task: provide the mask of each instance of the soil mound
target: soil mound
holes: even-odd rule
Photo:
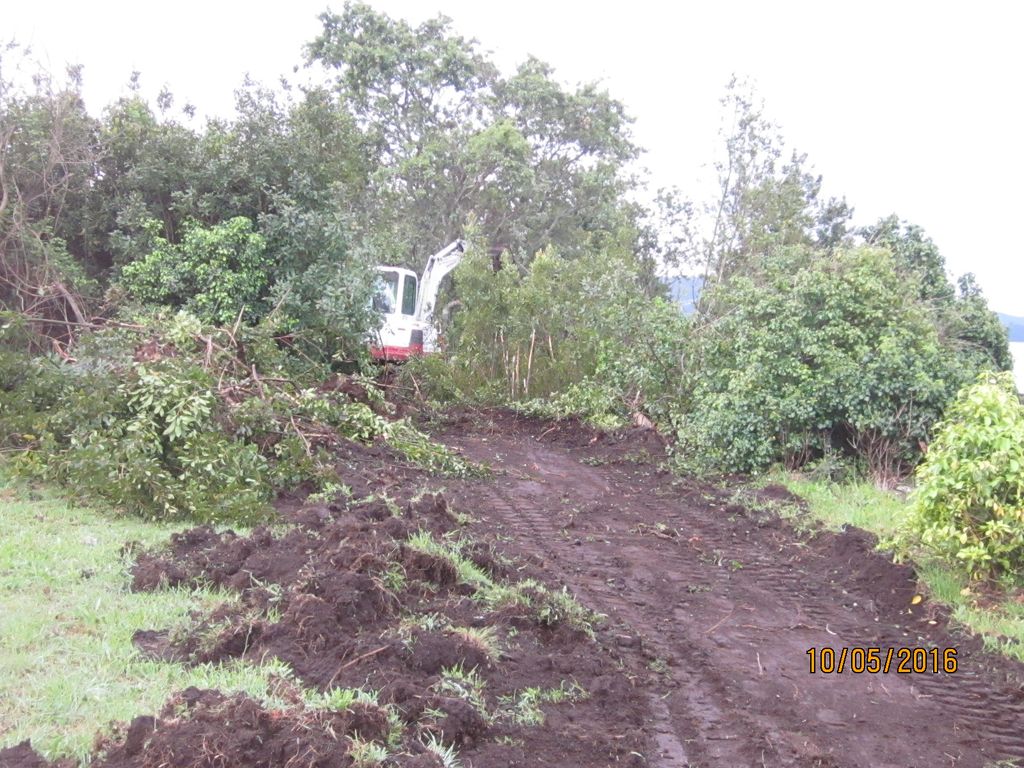
[[[297,505],[287,513],[292,525],[284,531],[261,526],[246,536],[202,526],[172,536],[164,549],[139,553],[130,573],[134,590],[154,590],[174,586],[217,585],[238,596],[183,628],[139,631],[133,639],[140,651],[155,658],[193,664],[275,658],[288,664],[301,691],[292,697],[305,703],[281,712],[247,697],[190,689],[169,702],[157,718],[139,718],[105,747],[100,765],[349,765],[352,736],[386,745],[395,765],[436,765],[437,758],[424,745],[434,743],[452,746],[473,763],[475,751],[492,749],[496,740],[537,744],[524,764],[605,765],[644,749],[643,736],[607,736],[624,722],[641,725],[647,704],[583,628],[568,625],[566,615],[550,613],[554,591],[536,582],[518,582],[524,571],[494,540],[474,540],[468,536],[442,493],[424,493],[403,499],[373,496],[343,504]],[[602,726],[568,737],[543,728],[544,710],[567,709]],[[332,713],[319,707],[338,689],[360,690],[365,706]],[[618,678],[616,707],[589,695],[588,684]],[[528,699],[570,687],[573,697],[552,696],[542,710]],[[329,697],[309,703],[318,693]]]

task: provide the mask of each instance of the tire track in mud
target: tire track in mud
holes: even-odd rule
[[[647,677],[651,713],[650,736],[657,754],[648,755],[652,766],[976,766],[980,768],[1006,758],[1024,759],[1024,693],[989,671],[985,654],[960,654],[960,671],[953,675],[809,675],[805,653],[808,647],[917,646],[929,632],[877,610],[867,589],[831,572],[827,561],[782,525],[766,525],[711,493],[702,498],[673,489],[668,479],[621,465],[594,467],[579,463],[587,451],[541,444],[530,436],[507,432],[462,435],[452,442],[476,460],[488,460],[505,474],[488,481],[467,481],[457,494],[478,518],[512,538],[517,549],[540,558],[549,574],[568,584],[584,603],[610,617],[609,622],[627,645],[617,650]],[[930,633],[943,645],[953,642],[939,626]]]
[[[551,542],[563,537],[563,531],[554,522],[552,515],[529,503],[518,502],[492,486],[486,492],[484,507],[490,509],[497,519],[501,519],[512,525],[521,533],[526,534],[523,549],[549,563],[558,554]],[[691,757],[683,741],[694,741],[698,734],[694,731],[680,733],[668,705],[661,696],[652,692],[648,697],[652,716],[651,731],[661,759],[657,764],[681,766],[691,764]],[[612,587],[602,587],[583,580],[573,582],[574,592],[591,608],[620,618],[633,614],[635,605]],[[600,556],[591,561],[585,560],[580,564],[581,569],[591,566],[607,566],[608,557]],[[714,723],[717,707],[707,702],[704,723]],[[647,643],[661,652],[667,652],[667,647],[646,637]]]
[[[634,633],[638,633],[654,662],[672,659],[672,686],[649,693],[652,718],[650,733],[658,751],[651,764],[657,766],[735,766],[762,764],[765,753],[775,752],[767,733],[749,725],[741,741],[734,728],[737,716],[727,699],[727,683],[709,661],[706,650],[691,651],[691,644],[671,630],[677,619],[676,615],[658,632],[650,632],[648,611],[660,603],[642,590],[609,588],[608,580],[587,573],[601,567],[616,569],[623,550],[637,540],[626,531],[604,531],[595,548],[573,544],[584,557],[574,563],[565,563],[558,543],[566,540],[566,530],[548,508],[533,500],[547,491],[533,479],[515,483],[507,489],[495,484],[479,488],[478,508],[487,510],[508,529],[514,529],[523,550],[548,562],[575,571],[578,578],[569,580],[576,594],[590,607],[615,618]],[[707,582],[709,571],[694,559],[672,551],[661,553],[659,567],[669,569],[674,576],[695,585]],[[595,498],[602,498],[613,490],[600,481],[594,485]],[[564,475],[537,462],[532,464],[544,475],[560,477]]]

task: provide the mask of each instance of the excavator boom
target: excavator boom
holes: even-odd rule
[[[456,240],[437,253],[431,256],[428,260],[420,280],[417,300],[416,315],[418,320],[429,323],[432,319],[434,309],[441,283],[444,277],[454,269],[461,260],[465,251],[465,243],[461,240]]]

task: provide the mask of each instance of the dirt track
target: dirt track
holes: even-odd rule
[[[295,678],[276,680],[278,709],[243,696],[189,689],[172,696],[160,713],[144,713],[99,743],[92,765],[108,768],[153,768],[173,765],[343,768],[352,765],[352,737],[390,742],[389,768],[438,768],[442,763],[423,746],[433,736],[457,747],[465,768],[641,766],[719,768],[798,766],[802,768],[1001,768],[1024,759],[1024,666],[984,653],[977,640],[951,633],[938,606],[913,600],[917,590],[913,572],[874,552],[871,537],[860,531],[800,536],[771,510],[773,503],[800,503],[779,486],[743,493],[681,479],[656,469],[662,446],[650,432],[617,437],[495,413],[451,420],[439,437],[494,472],[477,480],[442,480],[403,464],[377,445],[337,457],[357,499],[326,504],[282,498],[279,511],[290,525],[239,535],[201,527],[172,536],[166,548],[136,553],[132,589],[153,591],[170,585],[215,584],[238,596],[184,631],[155,627],[134,636],[141,653],[184,664],[273,657],[287,663]],[[957,647],[959,670],[954,674],[809,674],[808,648]],[[530,591],[528,600],[483,600],[449,558],[412,545],[412,536],[471,541],[460,551],[497,586]],[[538,611],[565,584],[587,607],[607,615],[594,636],[564,616],[548,621]],[[303,705],[297,683],[321,693],[339,687],[377,690],[379,698],[343,709]],[[522,691],[564,689],[582,694],[545,707],[530,723],[516,716]],[[25,743],[0,751],[0,768],[51,767]],[[481,682],[478,702],[452,682],[455,669],[474,670]]]
[[[577,427],[559,428],[506,416],[454,425],[442,438],[471,458],[494,466],[497,477],[448,487],[456,506],[473,511],[482,527],[506,538],[509,547],[540,559],[543,570],[566,582],[587,605],[609,616],[600,638],[631,672],[649,701],[650,766],[846,766],[881,767],[986,766],[1005,759],[1024,759],[1024,694],[1020,667],[980,651],[976,642],[950,633],[936,606],[910,603],[916,591],[912,570],[895,566],[874,552],[865,533],[823,534],[807,542],[773,516],[730,504],[726,493],[658,473],[635,441],[612,445]],[[959,670],[954,674],[809,674],[807,648],[934,646],[959,648]],[[784,496],[783,488],[764,492]]]

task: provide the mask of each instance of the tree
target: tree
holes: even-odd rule
[[[336,91],[374,147],[375,168],[364,208],[363,230],[387,228],[392,257],[417,269],[438,244],[458,237],[472,215],[493,251],[509,251],[518,262],[527,263],[539,249],[552,245],[567,258],[603,247],[603,240],[619,240],[628,229],[635,243],[638,211],[622,197],[633,184],[624,166],[639,154],[628,133],[629,120],[622,105],[594,84],[568,90],[555,81],[552,68],[532,58],[506,79],[478,49],[477,43],[452,33],[450,21],[442,16],[414,27],[358,3],[347,3],[341,14],[322,14],[323,32],[308,46],[308,57],[334,73]]]
[[[661,420],[671,408],[684,382],[681,353],[687,340],[687,322],[669,300],[645,295],[644,269],[629,250],[620,246],[568,260],[544,250],[523,270],[506,268],[494,273],[490,259],[479,249],[472,249],[455,272],[462,305],[449,335],[449,359],[455,388],[475,397],[553,404],[547,415],[580,415],[606,425],[640,414]]]
[[[721,101],[726,123],[722,129],[723,155],[715,164],[717,175],[717,195],[700,205],[681,197],[676,190],[663,190],[658,199],[656,225],[663,230],[663,257],[673,266],[685,265],[709,285],[727,281],[736,274],[754,274],[762,269],[761,258],[773,249],[791,246],[814,246],[827,253],[850,244],[849,222],[854,212],[844,199],[821,199],[821,178],[808,171],[806,155],[786,149],[778,126],[765,116],[764,108],[749,85],[733,77]],[[697,307],[702,315],[715,316],[719,310],[711,304],[713,294],[707,291]]]
[[[185,309],[207,324],[222,325],[233,323],[244,312],[251,319],[261,314],[259,310],[268,285],[264,237],[252,231],[252,221],[245,217],[237,217],[208,229],[194,224],[187,226],[180,244],[172,243],[153,232],[154,249],[143,258],[125,266],[122,271],[121,284],[131,296],[143,302]],[[160,222],[152,221],[149,228],[154,231],[160,227]]]
[[[919,297],[924,301],[933,302],[937,305],[948,304],[956,295],[946,273],[945,261],[936,245],[921,227],[901,221],[895,214],[881,219],[874,225],[861,228],[858,233],[867,244],[887,248],[893,255],[902,277],[913,281],[917,286]]]
[[[1010,370],[1012,366],[1007,333],[995,313],[990,311],[981,290],[972,274],[966,274],[958,279],[959,290],[955,289],[947,276],[945,260],[937,246],[921,227],[901,220],[894,214],[858,231],[867,244],[885,247],[893,254],[901,279],[915,285],[918,299],[929,308],[944,344],[955,351],[969,370],[987,369]]]
[[[864,247],[838,251],[826,258],[810,246],[788,246],[771,250],[761,256],[762,270],[755,276],[740,273],[712,288],[714,305],[723,311],[713,328],[705,331],[698,340],[698,355],[705,363],[696,382],[692,407],[680,419],[680,453],[724,471],[752,471],[780,460],[793,468],[832,451],[861,457],[879,482],[889,483],[914,464],[932,426],[959,385],[970,375],[942,342],[925,306],[915,300],[916,286],[899,278],[896,261],[886,249]]]
[[[97,157],[96,122],[86,114],[80,91],[80,71],[71,67],[64,82],[58,82],[39,69],[26,89],[5,78],[5,68],[12,60],[34,67],[27,54],[12,43],[0,55],[0,309],[15,311],[31,321],[35,331],[57,339],[66,339],[76,324],[84,323],[90,313],[88,297],[96,294],[91,272],[87,201],[91,194]],[[84,256],[79,262],[72,256],[77,252]]]

